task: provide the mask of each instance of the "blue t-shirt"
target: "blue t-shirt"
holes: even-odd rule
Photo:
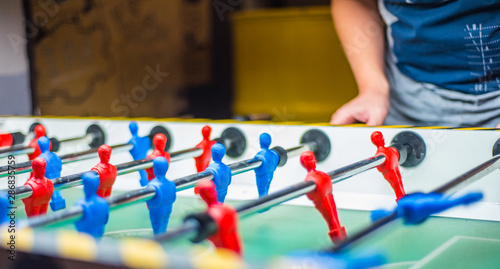
[[[381,12],[389,28],[388,35],[397,66],[403,74],[419,82],[430,83],[442,88],[473,94],[480,94],[500,90],[500,0],[381,0],[388,14]]]

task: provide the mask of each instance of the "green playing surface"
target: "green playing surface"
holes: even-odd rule
[[[500,223],[496,222],[433,217],[421,225],[415,226],[403,226],[400,221],[396,221],[375,235],[352,248],[351,252],[354,254],[366,251],[377,251],[385,254],[388,264],[383,268],[500,268]],[[320,215],[313,207],[291,206],[284,205],[273,208],[266,212],[249,216],[240,221],[240,231],[244,244],[244,254],[247,261],[266,262],[279,255],[283,255],[300,250],[318,250],[332,246],[328,239],[326,225]],[[144,203],[112,210],[106,230],[105,238],[133,236],[148,238],[152,237],[148,212]],[[204,202],[197,198],[178,197],[169,224],[169,229],[179,227],[184,216],[204,209]],[[369,212],[339,210],[340,220],[350,234],[369,224]],[[166,249],[181,252],[190,248],[191,244],[186,240],[182,240],[163,245]],[[81,187],[63,191],[63,195],[67,200],[69,206],[82,195]],[[71,223],[54,224],[47,229],[75,229]],[[25,218],[24,212],[17,210],[18,218]],[[236,204],[241,202],[228,201],[229,204]],[[210,246],[206,242],[203,246]]]

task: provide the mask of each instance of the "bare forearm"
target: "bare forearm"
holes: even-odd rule
[[[388,94],[389,88],[384,69],[384,53],[385,39],[384,30],[385,26],[379,14],[377,4],[377,0],[332,0],[331,6],[333,19],[339,37],[343,46],[357,82],[360,94],[367,92],[373,93]]]

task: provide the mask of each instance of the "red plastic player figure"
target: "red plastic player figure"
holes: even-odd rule
[[[316,170],[316,160],[313,152],[307,151],[300,155],[300,161],[303,167],[307,169],[308,173],[304,181],[313,181],[316,185],[316,189],[313,191],[308,193],[307,196],[314,204],[316,209],[320,212],[327,223],[329,230],[328,234],[332,242],[338,242],[344,239],[346,235],[345,227],[340,225],[336,207],[332,192],[332,183],[330,177],[326,173]]]
[[[28,154],[29,160],[33,160],[38,157],[41,153],[40,149],[38,145],[38,139],[46,135],[46,130],[44,126],[40,124],[36,126],[34,130],[35,137],[29,144],[30,147],[34,148],[34,152],[32,154]],[[52,146],[51,144],[50,149],[51,151]]]
[[[203,140],[198,144],[195,147],[199,148],[203,150],[203,153],[199,156],[194,158],[196,166],[197,172],[201,172],[205,170],[208,166],[210,164],[211,158],[211,147],[217,142],[213,140],[210,140],[211,128],[211,127],[207,125],[202,128],[202,132]],[[200,193],[197,185],[194,189],[195,194],[196,194]]]
[[[2,133],[4,134],[0,134],[0,147],[8,147],[12,146],[14,141],[12,135],[9,133]]]
[[[165,157],[170,164],[170,154],[164,150],[167,142],[167,139],[165,135],[161,133],[159,133],[154,136],[153,141],[155,148],[153,152],[147,156],[147,158],[153,159],[157,157]],[[147,176],[149,181],[155,177],[154,173],[153,168],[148,168],[147,170],[146,168]]]
[[[54,189],[52,181],[48,179],[44,176],[46,167],[46,161],[42,158],[36,158],[32,163],[33,175],[34,176],[30,177],[24,185],[29,185],[32,189],[32,196],[23,200],[25,205],[26,215],[29,217],[46,214],[47,212],[49,202],[51,199]]]
[[[211,127],[207,125],[202,128],[202,132],[203,140],[198,144],[195,147],[199,148],[203,150],[203,153],[199,156],[194,158],[196,164],[197,172],[201,172],[205,170],[208,166],[210,164],[211,158],[211,147],[217,142],[213,140],[210,140],[211,128]]]
[[[383,163],[377,167],[378,171],[382,173],[384,177],[389,183],[393,189],[397,198],[396,201],[397,201],[406,195],[402,182],[401,175],[399,169],[399,154],[398,150],[392,147],[385,147],[385,141],[381,132],[375,131],[371,136],[371,140],[373,144],[377,147],[376,155],[384,155],[386,159],[384,163]]]
[[[90,170],[96,171],[99,175],[99,186],[97,190],[97,195],[104,198],[111,196],[112,187],[116,179],[117,175],[117,170],[115,166],[109,163],[112,151],[111,147],[107,145],[101,145],[98,150],[99,157],[101,162],[99,163]]]
[[[218,198],[215,185],[211,180],[201,181],[198,185],[200,195],[207,204],[207,212],[215,221],[217,225],[217,233],[208,238],[216,247],[228,249],[232,250],[241,255],[243,251],[243,246],[238,231],[238,217],[235,209],[227,205],[218,202]]]

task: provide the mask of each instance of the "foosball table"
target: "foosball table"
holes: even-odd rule
[[[50,118],[6,117],[0,119],[0,219],[3,223],[1,268],[221,268],[430,268],[500,268],[500,132],[494,129],[465,129],[398,126],[367,127],[362,125],[336,126],[320,124],[162,119]]]

